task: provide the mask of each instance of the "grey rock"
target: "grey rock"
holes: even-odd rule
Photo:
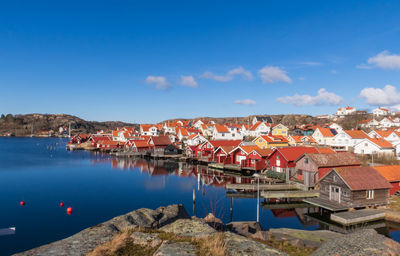
[[[84,230],[70,237],[27,251],[15,255],[22,255],[26,256],[31,255],[58,255],[62,256],[67,255],[85,255],[96,247],[112,239],[114,235],[122,231],[138,227],[147,228],[157,228],[168,223],[170,223],[180,218],[189,218],[189,216],[182,205],[172,205],[165,207],[161,207],[155,210],[147,209],[139,209],[117,217],[98,225]]]
[[[278,229],[271,229],[267,232],[265,232],[261,235],[256,233],[256,237],[263,240],[268,240],[273,239],[279,241],[287,241],[291,244],[295,246],[302,247],[312,247],[316,248],[320,246],[325,242],[335,238],[341,237],[344,235],[338,233],[326,230],[321,230],[311,231],[295,229],[283,228]]]
[[[23,256],[27,256],[34,255],[41,256],[56,255],[60,256],[75,255],[85,255],[91,251],[96,247],[112,239],[115,234],[119,233],[119,230],[115,226],[107,224],[102,224],[86,229],[72,236],[59,241],[54,242],[50,244],[46,245],[27,251],[15,255]]]
[[[153,255],[156,256],[196,256],[197,254],[197,248],[193,245],[187,242],[173,242],[165,241]]]
[[[133,232],[131,236],[129,236],[133,239],[133,243],[136,244],[147,247],[146,246],[154,248],[159,246],[162,242],[163,241],[159,238],[157,233],[149,233],[137,232]]]
[[[373,229],[365,229],[333,239],[323,244],[313,253],[310,255],[317,256],[324,256],[328,255],[343,256],[361,256],[365,255],[374,256],[387,256],[400,255],[400,244],[391,239],[379,234]]]
[[[225,231],[226,229],[225,225],[224,224],[221,219],[220,219],[216,217],[211,213],[209,213],[203,220],[210,226],[215,229],[219,231]]]
[[[160,229],[161,230],[168,233],[172,233],[180,236],[189,237],[196,237],[196,238],[208,236],[215,234],[217,231],[209,226],[208,224],[203,221],[194,219],[180,219],[170,224],[165,226]]]
[[[225,242],[226,252],[228,256],[243,256],[241,255],[253,256],[266,255],[264,256],[281,255],[287,255],[287,254],[260,242],[257,242],[249,238],[235,234],[230,232],[225,232]]]
[[[227,229],[235,233],[245,236],[251,236],[257,232],[257,231],[261,231],[262,229],[259,223],[255,222],[256,221],[253,221],[249,222],[232,222],[227,224]]]

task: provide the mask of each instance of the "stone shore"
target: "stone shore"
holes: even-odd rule
[[[139,209],[117,217],[93,227],[88,228],[70,237],[14,255],[20,256],[47,255],[88,255],[92,256],[105,255],[154,255],[158,256],[175,255],[268,255],[381,255],[400,255],[400,244],[370,229],[363,230],[347,235],[324,230],[310,231],[283,228],[264,231],[257,222],[235,222],[225,225],[211,214],[203,219],[189,216],[182,205],[171,205],[166,207],[161,207],[154,210],[150,209]]]

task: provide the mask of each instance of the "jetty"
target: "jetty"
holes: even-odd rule
[[[386,219],[385,218],[385,211],[381,210],[369,209],[363,209],[361,210],[351,211],[335,213],[330,215],[330,220],[339,223],[346,226],[369,222]]]

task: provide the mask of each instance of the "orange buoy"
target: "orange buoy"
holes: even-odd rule
[[[72,214],[73,210],[73,208],[72,207],[68,207],[67,210],[67,214],[70,215]]]
[[[64,205],[64,203],[62,201],[60,204],[60,207],[63,207]]]
[[[20,204],[22,206],[26,205],[25,204],[25,201],[21,201]]]

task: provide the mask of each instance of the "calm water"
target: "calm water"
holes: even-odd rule
[[[117,159],[103,154],[80,151],[69,152],[65,150],[66,140],[49,138],[0,138],[0,228],[16,227],[16,234],[0,236],[0,255],[8,255],[64,238],[81,230],[138,208],[154,208],[176,203],[183,203],[189,214],[203,217],[210,212],[215,212],[224,222],[246,220],[256,220],[256,198],[232,198],[226,195],[224,183],[252,183],[252,178],[212,171],[203,166],[192,166],[180,163],[168,162],[148,162],[143,160]],[[312,208],[273,209],[260,207],[260,222],[264,229],[284,227],[307,229],[340,229],[340,228],[317,221],[304,213],[318,211]],[[400,241],[400,233],[384,223],[378,223],[374,227],[379,228],[380,232],[388,235]],[[196,192],[196,204],[194,210],[192,202],[193,188]],[[73,215],[67,215],[65,209],[70,206],[74,209]],[[18,204],[22,199],[27,204],[23,207]],[[65,203],[65,207],[58,206],[61,201]]]

